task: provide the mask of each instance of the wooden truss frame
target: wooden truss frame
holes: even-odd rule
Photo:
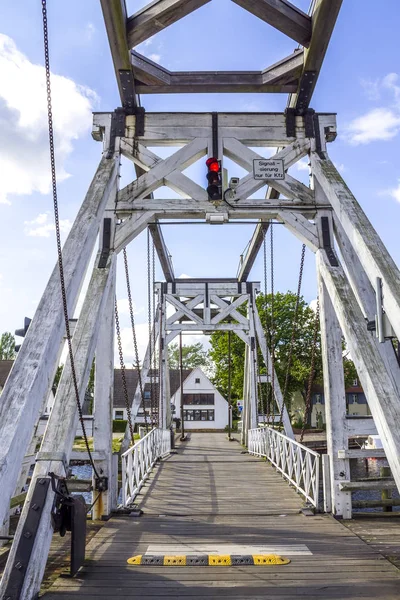
[[[343,0],[315,0],[308,15],[286,0],[231,0],[236,4],[300,44],[293,54],[284,58],[279,62],[258,72],[245,71],[219,72],[171,72],[132,49],[167,27],[177,22],[196,10],[208,4],[212,0],[155,0],[128,18],[125,0],[101,0],[101,4],[121,98],[124,108],[138,106],[137,94],[236,92],[267,93],[291,93],[289,105],[302,114],[308,107]]]

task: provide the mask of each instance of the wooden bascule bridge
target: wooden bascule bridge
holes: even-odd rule
[[[340,522],[352,516],[351,492],[361,484],[350,480],[350,458],[383,455],[382,451],[349,449],[349,436],[378,432],[394,478],[374,485],[400,488],[400,370],[391,339],[400,337],[400,271],[329,157],[328,147],[337,135],[335,114],[318,113],[311,108],[314,89],[343,0],[314,0],[307,15],[285,0],[232,0],[238,5],[299,43],[293,53],[260,72],[171,72],[134,51],[136,46],[211,0],[156,0],[129,17],[124,0],[100,0],[121,99],[118,109],[93,115],[93,138],[103,144],[100,163],[38,307],[2,394],[0,409],[0,524],[7,537],[10,503],[25,483],[32,454],[35,466],[1,581],[0,595],[3,600],[33,599],[38,596],[53,537],[71,530],[71,578],[59,578],[45,594],[45,598],[243,598],[397,598],[400,590],[399,569]],[[248,280],[254,261],[274,223],[284,224],[316,257],[327,426],[327,455],[321,456],[295,440],[265,333],[254,301],[261,284]],[[194,434],[171,450],[171,418],[167,347],[182,331],[201,332],[228,331],[246,343],[242,444],[229,442],[224,434]],[[117,257],[122,253],[129,276],[125,247],[147,228],[166,279],[156,284],[152,328],[136,394],[126,398],[131,416],[120,457],[112,453],[112,403],[115,326],[119,329],[115,298]],[[163,220],[194,221],[218,224],[257,219],[254,233],[235,279],[176,279],[163,237]],[[177,113],[147,112],[142,106],[146,94],[216,93],[288,93],[287,109],[282,113]],[[93,518],[107,521],[85,549],[86,504],[68,493],[68,472],[74,438],[94,356],[95,361],[94,448],[85,455],[93,467]],[[348,419],[346,411],[341,337],[345,338],[371,409],[372,418]],[[132,429],[143,398],[143,385],[152,378],[157,363],[157,399],[151,432],[131,446]],[[267,369],[266,379],[284,427],[259,426],[259,352]],[[57,391],[54,407],[38,451],[35,426],[48,396],[66,337],[70,351]],[[84,302],[74,329],[70,322],[97,239],[99,247]],[[208,185],[201,186],[182,172],[201,158],[209,159]],[[122,189],[118,189],[121,154],[135,164],[136,179]],[[304,156],[310,162],[310,186],[304,185],[286,172]],[[227,182],[222,174],[224,157],[248,171],[247,176]],[[165,160],[148,149],[160,146],[179,147]],[[176,192],[176,198],[159,199],[152,192],[165,185]],[[271,162],[253,150],[258,146],[278,149]],[[118,459],[122,468],[122,509],[118,494]],[[45,45],[48,51],[46,5],[43,0]],[[48,98],[50,142],[52,138],[51,94]],[[50,83],[49,56],[46,50],[46,71]]]

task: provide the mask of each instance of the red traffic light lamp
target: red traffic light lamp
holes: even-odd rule
[[[207,192],[209,196],[209,199],[213,201],[222,199],[222,184],[221,167],[221,163],[217,158],[211,157],[206,161],[206,165],[208,169],[207,175],[207,179],[209,184],[207,188]]]

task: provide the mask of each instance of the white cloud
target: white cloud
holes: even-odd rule
[[[346,169],[343,163],[337,163],[335,162],[334,164],[336,168],[339,172],[343,173],[347,170]]]
[[[156,53],[153,53],[148,56],[148,58],[152,61],[158,63],[160,63],[161,59],[161,55]]]
[[[399,179],[397,187],[392,189],[388,190],[389,195],[399,202],[400,204],[400,179]]]
[[[0,126],[2,133],[2,143],[0,147],[0,164],[1,180],[0,203],[10,203],[9,195],[27,195],[37,192],[44,194],[50,191],[50,182],[46,92],[44,67],[34,64],[18,50],[13,40],[7,36],[0,33]],[[59,75],[52,74],[53,117],[58,181],[64,181],[69,175],[65,169],[65,162],[73,148],[73,141],[84,135],[91,128],[92,108],[98,101],[96,94],[88,88],[80,86],[70,79]]]
[[[24,222],[24,234],[30,237],[45,237],[47,238],[55,232],[55,227],[53,219],[49,212],[39,214],[34,220]],[[63,234],[67,234],[70,230],[72,226],[72,222],[68,219],[60,220],[60,232]]]
[[[119,315],[129,315],[129,303],[128,298],[123,298],[118,300],[118,311]],[[137,308],[135,302],[133,302],[133,312],[135,316],[144,312],[144,306]]]
[[[304,158],[296,162],[295,165],[296,169],[300,171],[309,171],[309,159]]]
[[[395,137],[400,132],[400,113],[389,108],[377,108],[370,111],[364,115],[353,120],[348,127],[346,133],[347,141],[352,145],[367,144],[371,142],[381,140],[386,141]]]
[[[86,26],[85,31],[85,36],[87,41],[90,42],[93,38],[96,32],[96,29],[93,23],[89,22]]]

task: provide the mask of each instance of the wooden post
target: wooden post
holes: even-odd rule
[[[247,445],[247,435],[249,419],[249,371],[250,351],[249,344],[245,344],[244,370],[243,391],[243,403],[242,420],[242,424],[241,441],[242,445]]]
[[[99,499],[94,503],[92,516],[94,520],[110,515],[111,511],[116,508],[116,500],[112,484],[114,478],[112,470],[114,466],[112,448],[113,435],[112,431],[113,411],[114,365],[114,334],[115,330],[114,319],[114,312],[116,281],[116,264],[114,264],[110,277],[111,281],[108,296],[100,322],[95,358],[94,418],[94,434],[93,439],[95,451],[101,451],[104,455],[104,459],[96,461],[96,467],[100,475],[108,478],[108,489],[100,494]],[[93,473],[93,487],[95,491],[95,478]],[[98,492],[94,491],[94,501],[97,497]]]
[[[361,207],[347,186],[332,162],[327,157],[324,161],[314,151],[311,156],[313,173],[323,189],[335,212],[336,217],[341,224],[349,239],[370,281],[375,283],[377,276],[382,279],[383,297],[383,305],[398,338],[400,338],[400,271],[387,250],[379,236],[372,226]]]
[[[385,501],[385,500],[389,500],[392,499],[392,490],[390,489],[382,489],[381,495],[381,499]],[[390,467],[386,466],[384,466],[380,468],[380,476],[383,477],[389,477],[391,476],[391,472]],[[383,508],[383,512],[392,512],[393,508],[393,507],[388,505],[384,505]]]
[[[339,486],[340,481],[350,481],[350,467],[348,459],[338,459],[338,450],[347,449],[348,445],[348,436],[345,426],[346,408],[342,348],[342,333],[330,298],[318,269],[318,281],[320,309],[321,336],[325,403],[326,409],[327,452],[329,457],[331,485],[331,507],[334,514],[347,519],[351,517],[351,493],[342,491]],[[330,502],[325,501],[328,507]]]
[[[324,254],[320,250],[317,254],[318,268],[330,297],[353,360],[363,388],[369,402],[369,406],[397,486],[400,490],[400,432],[397,425],[400,421],[400,399],[392,378],[388,373],[375,343],[367,329],[364,317],[342,267],[332,267]]]
[[[0,463],[1,483],[0,506],[0,526],[8,516],[10,499],[15,489],[22,462],[31,438],[44,399],[50,391],[59,350],[65,331],[59,276],[59,269],[57,264],[51,276],[13,367],[2,394],[0,406]],[[118,160],[109,160],[102,158],[84,201],[63,248],[64,272],[69,312],[73,313],[96,239],[106,203],[113,190],[118,170]]]
[[[0,597],[4,598],[5,592],[16,557],[16,553],[26,519],[31,506],[31,500],[36,481],[52,472],[60,476],[66,476],[66,465],[68,465],[78,422],[78,415],[69,357],[65,365],[58,388],[53,409],[45,432],[30,486],[0,586]],[[78,321],[72,342],[79,395],[82,403],[88,382],[98,336],[98,327],[109,291],[110,282],[109,273],[114,258],[110,257],[107,268],[99,269],[95,267]],[[50,487],[47,493],[31,556],[28,563],[24,565],[25,575],[21,598],[33,598],[39,592],[53,533],[51,514],[54,498],[54,493]],[[100,256],[98,252],[97,262]]]
[[[249,295],[248,313],[249,325],[250,323],[249,331],[250,345],[249,368],[249,417],[248,426],[250,429],[254,429],[258,427],[258,396],[257,392],[258,388],[257,381],[258,374],[257,361],[257,351],[256,336],[254,322],[254,301],[253,290]]]
[[[184,396],[183,391],[183,370],[182,347],[182,332],[180,332],[179,337],[179,356],[180,366],[179,364],[180,370],[180,406],[181,428],[181,434],[180,438],[183,442],[185,438],[184,421],[184,417],[183,396]]]

